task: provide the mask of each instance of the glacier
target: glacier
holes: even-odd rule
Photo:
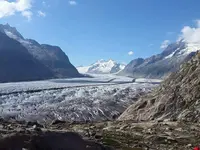
[[[82,78],[62,79],[58,79],[41,81],[27,82],[5,83],[0,84],[0,113],[2,118],[6,119],[10,119],[32,121],[38,121],[44,123],[48,123],[56,119],[68,121],[94,121],[111,120],[115,116],[119,115],[141,95],[152,90],[158,84],[152,84],[152,80],[138,79],[138,82],[132,83],[132,78],[116,76],[114,75],[97,75],[92,78]],[[159,83],[161,81],[155,80]]]

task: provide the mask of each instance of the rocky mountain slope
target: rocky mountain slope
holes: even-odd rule
[[[198,50],[200,50],[200,46],[199,44],[191,43],[187,43],[182,41],[178,41],[180,42],[173,43],[168,46],[161,54],[155,55],[146,59],[140,58],[131,61],[119,74],[120,75],[131,76],[137,78],[163,78],[167,76],[172,72],[174,72],[178,70],[181,64],[191,58],[192,54]]]
[[[10,38],[1,32],[0,33],[0,78],[0,82],[11,82],[29,80],[39,80],[47,78],[50,78],[54,76],[50,69],[45,66],[37,60],[30,54],[29,54],[28,50],[24,47],[17,41]]]
[[[62,51],[60,47],[56,46],[46,45],[48,44],[42,44],[41,47],[42,50],[47,52],[49,56],[43,59],[39,59],[41,62],[52,70],[56,76],[57,77],[61,78],[64,77],[80,77],[83,75],[80,75],[76,68],[71,64],[67,55]],[[30,49],[29,52],[31,51]]]
[[[100,60],[95,63],[89,66],[85,66],[77,67],[77,68],[80,73],[84,73],[99,74],[107,74],[116,73],[120,71],[125,68],[125,65],[123,64],[118,63],[112,60],[104,61],[106,60]]]
[[[81,76],[78,72],[76,68],[70,63],[69,59],[63,51],[58,47],[45,44],[40,44],[36,41],[31,39],[25,39],[16,29],[16,28],[9,26],[11,25],[5,24],[7,25],[0,25],[0,32],[4,34],[10,38],[14,40],[19,42],[22,46],[28,50],[28,51],[32,56],[34,58],[42,64],[51,71],[53,75],[46,76],[46,78],[51,77],[79,77]],[[3,43],[6,44],[10,44],[8,43]]]
[[[200,53],[197,53],[195,57],[194,57],[189,61],[181,66],[181,68],[178,72],[174,73],[167,78],[155,91],[141,98],[134,104],[127,109],[119,118],[119,120],[144,120],[148,121],[153,120],[162,120],[166,119],[173,120],[181,120],[195,122],[199,122],[200,120],[200,75],[199,77],[200,71]]]

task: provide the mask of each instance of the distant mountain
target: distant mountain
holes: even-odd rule
[[[186,43],[182,41],[178,41],[180,42],[173,43],[168,46],[161,54],[155,55],[146,59],[140,58],[132,60],[120,73],[119,71],[119,75],[131,76],[137,78],[163,78],[167,76],[172,72],[175,72],[179,68],[181,64],[191,58],[196,50],[200,50],[200,46],[199,44],[191,43]]]
[[[95,63],[89,66],[82,67],[84,66],[77,67],[77,68],[80,73],[84,73],[99,74],[109,74],[116,73],[122,70],[123,68],[124,70],[125,65],[123,64],[118,63],[112,60],[104,61],[106,60],[100,60]]]
[[[21,46],[22,47],[27,50],[30,55],[44,66],[50,71],[52,75],[47,75],[46,78],[52,77],[53,78],[57,77],[61,78],[70,77],[80,77],[83,75],[80,75],[75,67],[70,63],[69,59],[65,53],[57,46],[53,46],[45,44],[40,44],[36,41],[32,39],[25,39],[16,29],[16,28],[9,26],[11,25],[5,24],[7,25],[0,25],[0,32],[4,34],[6,36],[12,39],[12,41],[17,41]],[[9,43],[4,43],[4,45],[11,44]],[[17,50],[16,54],[18,52]]]

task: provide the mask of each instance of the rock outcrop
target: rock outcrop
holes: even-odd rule
[[[195,122],[200,122],[200,53],[197,52],[195,57],[194,57],[189,61],[181,66],[181,68],[178,72],[174,73],[167,78],[156,90],[149,94],[141,98],[134,104],[127,109],[119,118],[119,120],[135,120],[139,121],[162,120],[166,120],[164,119],[173,120],[181,120]]]

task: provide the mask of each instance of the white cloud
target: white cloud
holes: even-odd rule
[[[134,54],[133,51],[129,51],[128,54],[129,56],[130,54],[130,56]]]
[[[8,16],[15,15],[15,13],[19,12],[23,15],[22,16],[29,18],[27,19],[30,19],[30,17],[32,14],[30,11],[32,5],[30,4],[32,4],[32,0],[16,0],[15,2],[11,2],[6,0],[0,0],[0,18],[6,17]]]
[[[154,44],[149,44],[148,47],[150,47],[154,46]]]
[[[32,17],[32,15],[33,15],[31,11],[22,11],[22,16],[26,17],[28,20],[29,21],[31,21]]]
[[[31,8],[32,4],[31,6],[32,0],[18,0],[14,3],[16,3],[17,10],[20,11],[24,11]]]
[[[162,49],[168,48],[167,47],[170,43],[170,41],[168,40],[164,40],[166,41],[163,41],[160,47]]]
[[[39,16],[42,17],[46,17],[46,13],[39,10],[38,13]]]
[[[182,30],[181,31],[181,35],[179,36],[179,40],[182,40],[188,43],[199,43],[200,45],[200,20],[196,20],[196,27],[184,26]]]
[[[71,5],[77,5],[77,2],[73,0],[70,0],[69,3]]]

